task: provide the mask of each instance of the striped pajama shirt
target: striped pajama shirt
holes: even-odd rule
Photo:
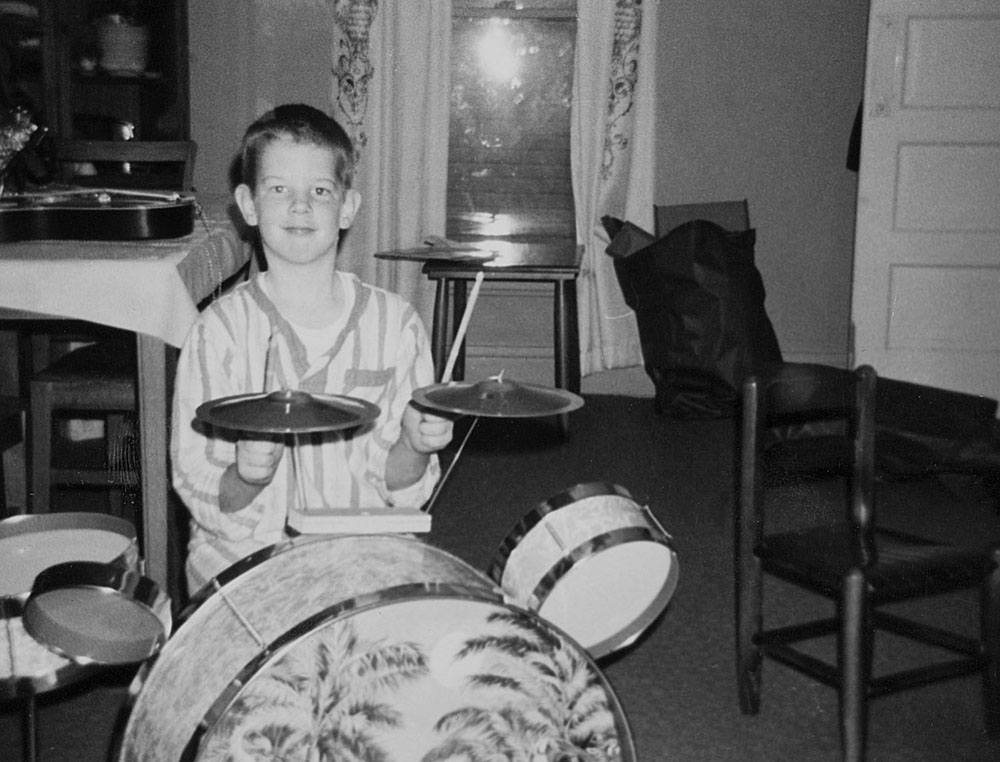
[[[420,480],[404,489],[392,493],[386,486],[385,466],[389,451],[400,435],[402,414],[415,389],[434,383],[433,367],[426,331],[414,308],[396,294],[363,283],[352,275],[338,272],[347,306],[338,324],[331,327],[329,348],[311,359],[305,343],[268,297],[260,274],[214,302],[200,315],[181,352],[176,376],[171,437],[173,484],[191,514],[191,532],[186,565],[189,592],[193,593],[234,561],[285,539],[286,510],[299,483],[308,504],[347,509],[390,506],[419,507],[428,499],[441,473],[436,455]],[[361,430],[296,436],[295,444],[301,469],[298,480],[290,478],[291,451],[287,448],[271,483],[244,509],[226,514],[219,509],[219,485],[224,470],[235,461],[235,440],[231,432],[208,430],[194,419],[200,404],[229,396],[287,388],[310,392],[347,395],[373,402],[381,411],[376,420]]]

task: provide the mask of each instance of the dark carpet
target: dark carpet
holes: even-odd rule
[[[733,421],[675,421],[655,415],[650,399],[590,395],[582,409],[572,414],[569,437],[563,440],[552,421],[540,419],[513,421],[481,419],[445,484],[434,509],[433,530],[427,540],[485,571],[514,523],[539,502],[580,482],[606,481],[619,484],[648,503],[673,538],[680,558],[680,584],[665,614],[632,646],[603,659],[600,664],[622,705],[640,760],[832,762],[840,757],[835,692],[771,662],[765,664],[762,709],[755,718],[740,715],[734,681],[732,563]],[[879,699],[872,703],[869,750],[870,762],[987,762],[1000,759],[1000,741],[987,739],[983,730],[978,678],[968,677]],[[104,762],[111,754],[131,672],[119,670],[39,698],[40,762]],[[880,506],[885,521],[916,530],[939,530],[957,538],[1000,539],[1000,524],[993,505],[972,487],[930,479],[900,485],[899,497]],[[17,706],[8,704],[0,718],[0,760],[18,760],[22,752]],[[978,625],[977,600],[951,595],[939,610],[949,621],[973,632]],[[765,588],[765,613],[780,618],[780,607],[803,611],[816,605],[790,589]],[[912,656],[907,647],[890,641],[876,651],[877,668]],[[816,510],[822,510],[822,487],[796,494]],[[794,521],[791,498],[778,513]]]

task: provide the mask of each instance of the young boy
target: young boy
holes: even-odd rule
[[[242,183],[234,190],[235,201],[247,223],[258,229],[268,269],[208,306],[193,328],[180,355],[175,392],[171,449],[174,486],[191,513],[191,535],[186,570],[191,594],[236,560],[285,538],[286,511],[301,484],[308,505],[337,508],[418,507],[428,499],[441,472],[435,453],[452,440],[452,421],[414,408],[411,392],[434,381],[427,336],[415,309],[397,295],[365,284],[336,268],[339,233],[349,227],[359,207],[360,194],[352,188],[353,150],[349,137],[335,121],[313,107],[295,104],[276,107],[249,126],[241,146]],[[290,457],[281,438],[207,429],[194,418],[198,405],[224,397],[286,388],[359,397],[380,406],[379,418],[361,429],[296,436],[299,476],[291,479]]]

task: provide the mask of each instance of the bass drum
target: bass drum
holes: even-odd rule
[[[661,615],[672,597],[678,583],[679,565],[673,542],[647,507],[637,502],[623,486],[602,482],[578,484],[546,500],[530,512],[506,536],[493,561],[489,574],[501,587],[507,600],[542,616],[571,635],[596,659],[629,645]]]
[[[119,762],[209,762],[266,758],[300,762],[346,759],[418,760],[440,750],[472,747],[485,733],[530,757],[559,749],[585,748],[594,760],[634,760],[634,750],[623,713],[609,685],[583,649],[535,614],[505,604],[487,577],[450,554],[412,538],[390,535],[313,536],[301,536],[243,560],[197,596],[177,631],[134,686],[134,704],[122,740]]]

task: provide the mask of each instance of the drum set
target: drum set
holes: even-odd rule
[[[142,663],[131,688],[128,719],[119,744],[118,762],[224,762],[249,759],[320,760],[355,759],[441,760],[478,758],[475,750],[489,749],[503,758],[634,762],[635,751],[623,709],[596,661],[633,643],[665,610],[678,582],[678,561],[672,540],[648,508],[617,484],[596,482],[576,485],[534,507],[508,532],[485,573],[410,533],[302,533],[241,560],[194,594],[173,628],[166,599],[143,574],[134,531],[127,522],[96,514],[49,514],[17,517],[0,522],[0,563],[18,571],[1,577],[7,642],[0,657],[0,688],[9,696],[33,695],[79,679],[100,663]],[[197,417],[215,427],[281,435],[343,430],[365,425],[379,413],[373,404],[347,397],[284,391],[219,399],[199,407]],[[535,417],[561,415],[584,404],[574,393],[495,378],[475,383],[447,381],[415,392],[416,404],[452,415],[480,417]],[[466,434],[442,482],[458,461]]]

